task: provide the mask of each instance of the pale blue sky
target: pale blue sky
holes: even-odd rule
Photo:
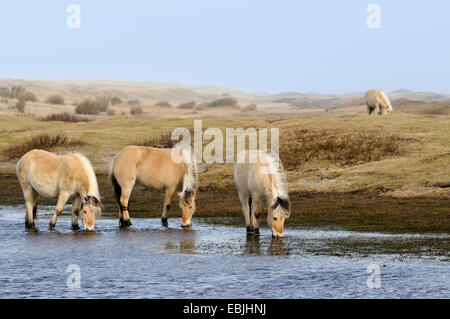
[[[345,1],[223,0],[98,1],[90,0],[74,1],[42,0],[38,1],[2,0],[0,6],[0,78],[100,80],[105,79],[151,82],[171,82],[192,85],[223,85],[242,90],[274,93],[285,91],[336,93],[363,91],[369,88],[379,88],[389,91],[401,88],[450,93],[450,1],[444,0],[417,1],[413,0],[376,1],[349,0]],[[81,30],[69,29],[66,25],[66,8],[72,2],[81,6]],[[381,6],[381,29],[368,29],[366,8],[371,2]]]

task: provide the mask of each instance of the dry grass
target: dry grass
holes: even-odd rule
[[[395,108],[395,111],[414,114],[423,115],[450,115],[450,102],[446,103],[413,103],[403,104]]]
[[[66,112],[61,112],[63,113],[57,113],[51,114],[42,119],[44,121],[53,121],[68,122],[72,123],[85,122],[91,121],[91,120],[87,118],[83,118]]]
[[[54,149],[58,147],[77,147],[82,146],[85,144],[83,141],[76,139],[70,139],[66,136],[62,134],[50,135],[46,134],[42,134],[33,137],[24,143],[15,145],[10,147],[3,151],[3,155],[7,158],[12,160],[17,159],[21,157],[26,153],[34,149],[40,149],[49,151]]]
[[[285,168],[289,170],[294,170],[305,163],[311,161],[327,161],[344,166],[364,163],[381,160],[390,157],[404,154],[405,150],[403,146],[405,142],[411,142],[411,139],[406,139],[394,134],[369,132],[333,133],[323,130],[314,131],[314,130],[299,129],[291,133],[289,139],[290,143],[282,144],[280,150],[280,156]]]

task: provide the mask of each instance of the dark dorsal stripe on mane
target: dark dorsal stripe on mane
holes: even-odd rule
[[[281,198],[282,197],[277,197],[275,200],[273,206],[272,204],[272,209],[275,209],[280,206],[285,210],[290,211],[290,203],[289,199]]]

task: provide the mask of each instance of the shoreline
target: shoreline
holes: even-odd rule
[[[354,231],[369,231],[389,233],[450,233],[450,198],[422,197],[400,198],[381,196],[378,190],[367,190],[366,191],[345,193],[329,192],[290,192],[292,211],[291,217],[286,221],[286,227],[292,226],[303,227],[333,227]],[[200,187],[196,198],[197,210],[194,217],[239,217],[235,222],[244,224],[243,217],[237,191],[231,186],[217,188],[205,187]],[[163,191],[151,190],[137,184],[133,190],[129,206],[131,218],[156,218],[161,216],[164,195]],[[0,174],[0,184],[3,188],[0,192],[0,205],[7,206],[16,206],[24,203],[21,189],[15,174]],[[103,216],[118,218],[118,210],[111,184],[107,175],[97,175],[103,207]],[[170,218],[180,216],[177,197],[175,194],[169,213]],[[39,198],[38,205],[55,205],[57,201]],[[267,207],[263,205],[260,224],[265,227]]]

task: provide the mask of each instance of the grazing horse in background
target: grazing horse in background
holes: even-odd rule
[[[34,220],[36,217],[37,208],[36,203],[39,195],[46,198],[58,198],[55,212],[50,222],[49,227],[50,230],[54,229],[58,217],[63,210],[66,203],[73,196],[72,211],[72,229],[79,230],[78,221],[79,216],[86,231],[93,231],[96,216],[100,215],[102,206],[100,200],[98,186],[94,170],[90,162],[83,154],[75,152],[64,155],[58,155],[41,150],[32,150],[25,154],[18,162],[16,168],[17,175],[23,192],[26,206],[26,213],[25,224],[27,228],[34,228]]]
[[[368,90],[366,93],[365,98],[366,96],[366,102],[368,110],[368,114],[371,115],[372,113],[380,115],[380,116],[385,114],[389,115],[392,113],[393,109],[389,99],[385,93],[380,90]]]
[[[267,223],[271,229],[273,237],[284,237],[284,220],[290,216],[290,203],[288,195],[287,185],[282,165],[275,157],[261,151],[251,150],[238,153],[234,167],[234,180],[237,187],[246,223],[247,234],[259,236],[259,220],[261,208],[261,202],[262,198],[266,198],[268,205]]]
[[[119,206],[119,222],[121,227],[131,225],[128,206],[131,193],[136,182],[146,187],[151,187],[157,189],[165,189],[165,199],[162,214],[162,222],[163,226],[167,227],[168,223],[167,219],[171,201],[178,188],[182,187],[182,192],[177,194],[180,196],[179,205],[182,212],[182,227],[191,227],[191,219],[195,211],[195,198],[198,181],[197,167],[195,163],[190,161],[190,153],[186,150],[181,148],[167,149],[139,146],[128,146],[123,149],[115,156],[110,174],[110,177],[114,187],[116,199]],[[173,153],[180,158],[178,162],[173,159]]]

